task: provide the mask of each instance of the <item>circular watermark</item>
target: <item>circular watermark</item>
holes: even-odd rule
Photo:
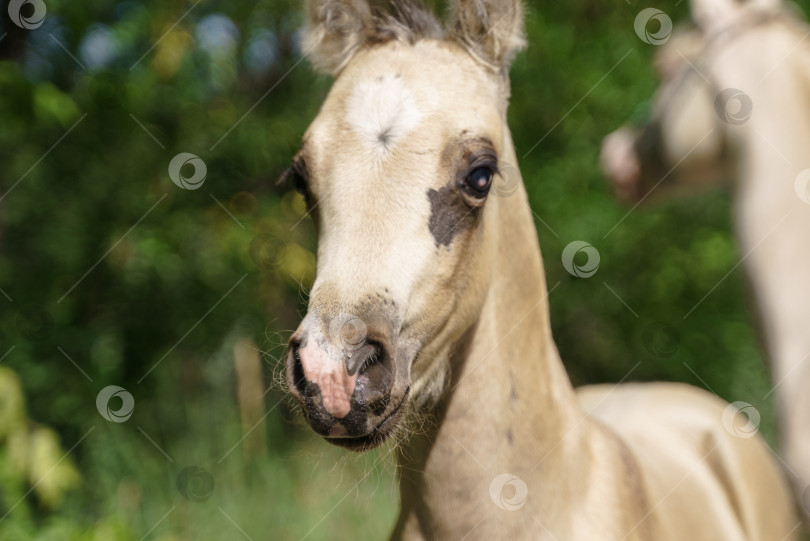
[[[338,344],[345,350],[353,351],[359,349],[365,342],[367,335],[367,327],[364,321],[356,315],[350,314],[341,314],[332,319],[329,326],[329,335],[333,343]]]
[[[253,238],[249,247],[249,254],[254,263],[261,269],[270,270],[278,268],[283,264],[286,244],[282,240],[275,236],[267,233],[261,233]]]
[[[634,21],[634,28],[638,37],[645,43],[658,46],[667,42],[672,34],[673,28],[673,24],[671,18],[664,12],[655,8],[646,8],[639,12]],[[657,31],[650,31],[651,23],[659,25]]]
[[[496,197],[510,197],[516,193],[520,184],[521,178],[519,169],[513,164],[505,162],[498,163],[498,173],[494,176],[492,192]]]
[[[752,405],[746,402],[740,401],[735,401],[727,406],[722,413],[722,423],[725,430],[730,434],[736,437],[743,438],[751,438],[757,433],[760,423],[760,415],[757,409]]]
[[[240,191],[232,196],[229,202],[228,206],[235,214],[242,215],[254,215],[258,210],[258,200],[252,193],[245,191]]]
[[[594,275],[598,270],[600,263],[600,255],[597,249],[588,243],[583,241],[573,241],[566,246],[562,253],[562,263],[567,272],[573,276],[583,278],[588,278]],[[584,254],[588,257],[585,262],[581,264],[575,263],[575,258],[580,253]]]
[[[523,507],[527,499],[528,493],[528,488],[525,482],[517,476],[508,473],[504,473],[495,477],[490,484],[489,489],[490,498],[497,507],[504,510],[515,511]]]
[[[53,333],[55,326],[54,321],[51,315],[44,307],[37,305],[29,305],[20,309],[14,318],[15,326],[21,335],[27,338],[36,339],[41,339],[49,337]]]
[[[340,36],[344,36],[356,33],[362,29],[362,22],[361,17],[357,9],[349,3],[339,2],[330,2],[326,8],[324,15],[324,28],[330,33]]]
[[[8,13],[13,23],[22,28],[32,30],[40,27],[44,22],[46,15],[46,6],[43,0],[10,0],[8,6]]]
[[[168,168],[169,175],[175,185],[183,189],[190,190],[195,190],[201,187],[206,179],[207,171],[207,167],[204,161],[194,154],[184,152],[176,155],[171,161]],[[193,174],[186,176],[182,170],[188,166],[193,167]]]
[[[794,186],[797,196],[805,203],[810,204],[810,192],[807,191],[810,186],[810,169],[805,169],[804,171],[800,172],[795,181]]]
[[[642,341],[645,348],[652,354],[658,357],[667,358],[671,356],[676,352],[680,342],[680,334],[676,328],[666,323],[660,322],[654,322],[646,327],[642,332]]]
[[[119,386],[111,385],[102,389],[97,396],[96,403],[97,409],[100,415],[107,421],[118,423],[122,423],[128,420],[132,416],[134,409],[134,399],[131,393]],[[118,410],[113,410],[110,406],[110,402],[114,397],[121,400],[121,405]]]
[[[201,503],[209,499],[213,493],[215,484],[214,478],[212,474],[203,468],[198,466],[189,466],[180,471],[176,480],[176,486],[181,495],[185,498],[193,502]]]
[[[714,104],[715,111],[720,120],[731,125],[742,125],[751,117],[753,109],[753,103],[750,97],[746,93],[741,90],[733,88],[727,88],[718,93],[715,99]]]

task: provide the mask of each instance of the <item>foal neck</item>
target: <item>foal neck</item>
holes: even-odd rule
[[[540,489],[551,489],[547,508],[556,505],[553,487],[577,486],[576,478],[584,475],[581,440],[584,429],[571,385],[564,370],[551,335],[546,286],[537,236],[523,184],[514,195],[489,200],[496,205],[493,229],[492,278],[479,319],[464,339],[451,363],[451,377],[443,400],[433,413],[435,419],[425,433],[414,434],[398,452],[402,512],[394,537],[417,534],[440,539],[477,527],[480,535],[484,526],[475,526],[491,513],[505,513],[490,497],[492,481],[502,473],[517,476],[531,491],[531,505],[545,505]],[[516,163],[512,149],[506,159]]]

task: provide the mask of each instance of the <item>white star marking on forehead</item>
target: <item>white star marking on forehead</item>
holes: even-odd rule
[[[423,113],[417,105],[415,97],[399,75],[388,74],[358,83],[353,90],[348,102],[346,120],[353,130],[360,135],[367,144],[381,153],[386,153],[403,137],[416,128],[422,119]]]

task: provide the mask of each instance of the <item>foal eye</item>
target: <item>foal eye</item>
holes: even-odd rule
[[[487,167],[478,167],[469,174],[466,179],[466,185],[475,197],[484,197],[488,192],[492,182],[493,172],[491,168]]]

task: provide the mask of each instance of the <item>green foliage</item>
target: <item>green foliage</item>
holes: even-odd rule
[[[329,79],[315,75],[301,62],[294,35],[300,23],[300,5],[273,0],[189,3],[46,0],[48,14],[42,28],[21,33],[4,14],[0,59],[0,357],[19,376],[28,399],[27,417],[58,430],[64,452],[80,442],[64,464],[77,463],[82,482],[67,471],[52,493],[24,493],[47,469],[27,478],[5,450],[0,455],[0,539],[236,539],[240,527],[254,539],[354,539],[356,534],[384,538],[393,523],[397,501],[390,458],[381,453],[351,459],[293,424],[294,413],[274,379],[288,331],[297,325],[314,272],[314,229],[298,196],[276,184],[328,89]],[[631,212],[614,201],[596,165],[601,138],[641,110],[655,88],[650,62],[654,47],[642,43],[633,32],[633,18],[643,6],[591,1],[528,6],[529,49],[514,64],[510,122],[545,256],[549,285],[560,284],[550,295],[554,335],[575,383],[667,379],[708,386],[726,399],[752,402],[763,414],[763,431],[774,434],[767,371],[752,325],[740,268],[724,278],[740,257],[731,232],[727,196],[716,194]],[[262,351],[265,454],[245,452],[232,352],[235,340],[252,336]],[[586,240],[599,249],[602,264],[593,279],[574,279],[561,267],[561,250],[572,240]],[[136,400],[133,417],[123,424],[105,421],[96,409],[96,394],[109,384],[126,388]],[[203,189],[178,189],[167,174],[170,160],[181,151],[198,155],[208,167]],[[208,471],[216,484],[204,502],[194,502],[176,487],[181,470],[193,464]],[[0,402],[0,448],[10,442],[9,396],[4,390]],[[55,434],[40,426],[36,441],[58,455]],[[685,16],[686,3],[659,6],[676,18]]]

